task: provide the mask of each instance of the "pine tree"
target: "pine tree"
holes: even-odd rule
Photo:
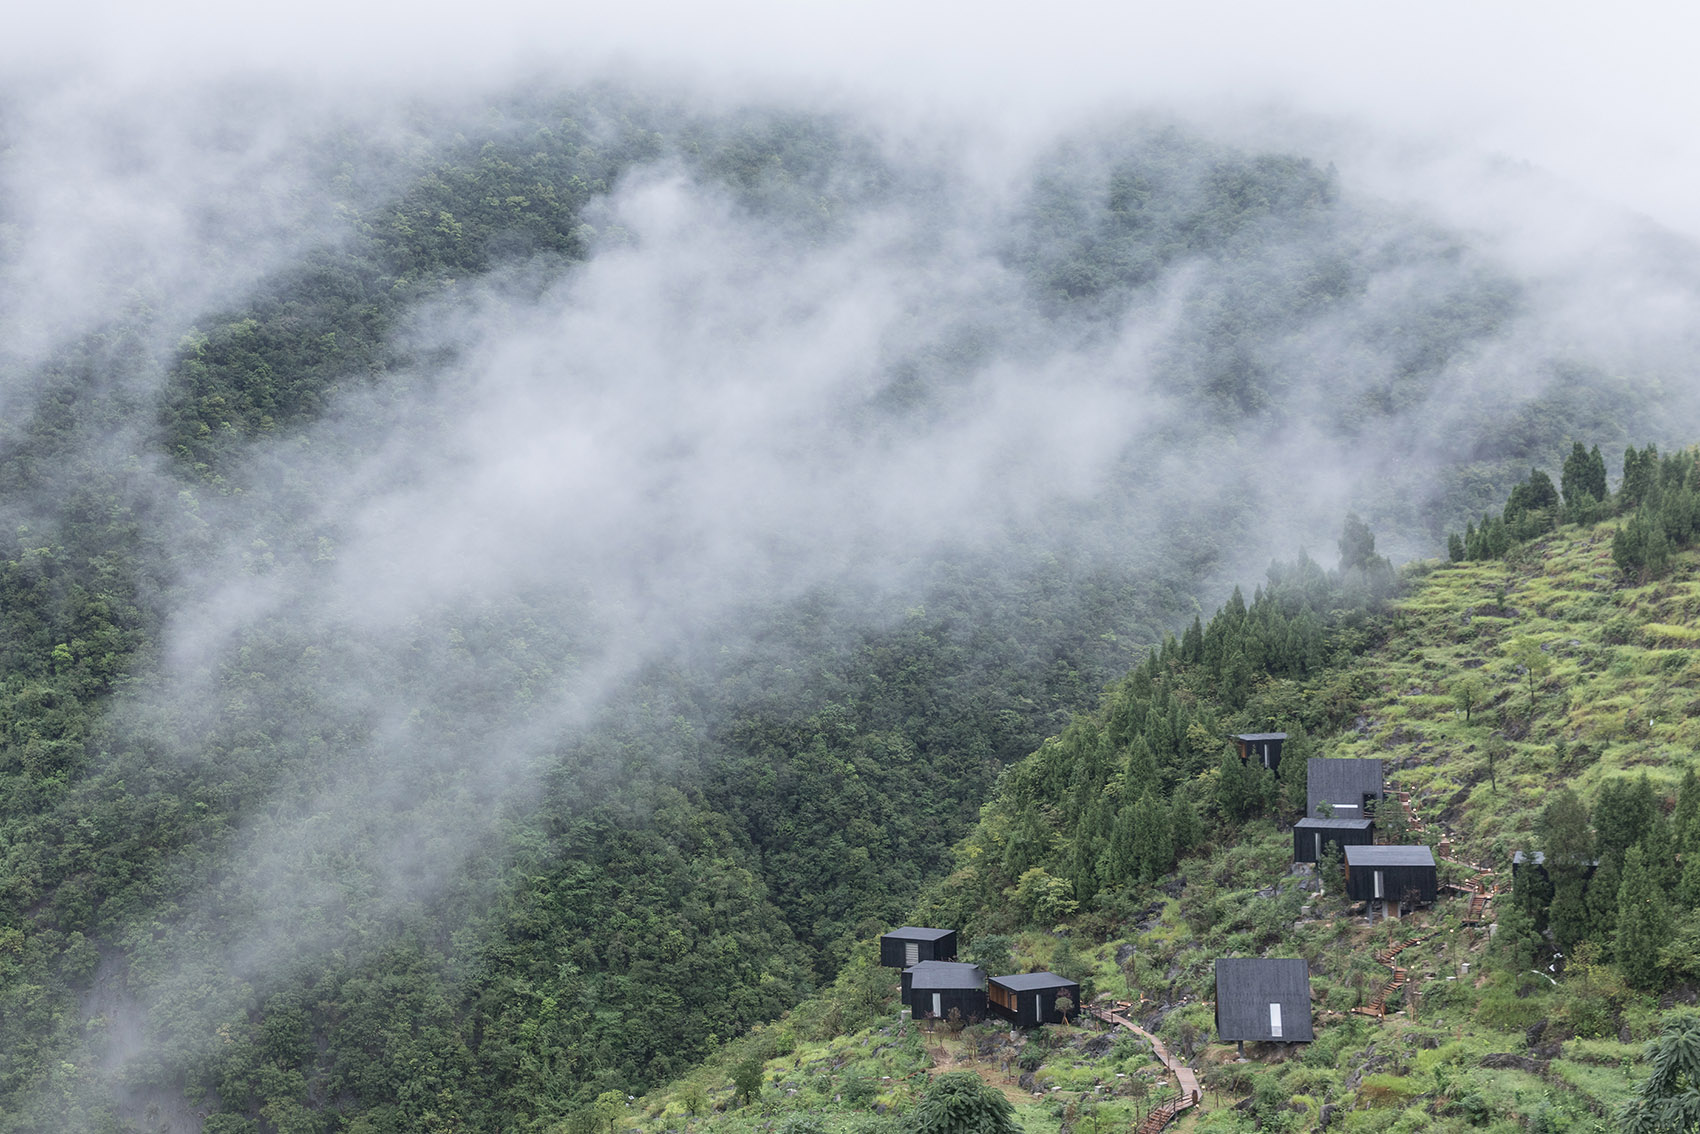
[[[1700,826],[1696,826],[1700,818],[1700,779],[1691,766],[1685,772],[1677,793],[1676,804],[1671,817],[1671,831],[1674,851],[1678,856],[1688,857],[1690,852],[1700,848]]]
[[[1616,927],[1617,957],[1626,980],[1634,987],[1647,990],[1655,987],[1659,978],[1658,953],[1670,935],[1671,927],[1663,896],[1647,867],[1643,848],[1638,844],[1630,848],[1625,858],[1617,908]]]
[[[1235,751],[1227,750],[1219,766],[1216,788],[1216,807],[1223,818],[1231,822],[1238,822],[1248,812],[1250,804],[1250,787],[1243,762]]]
[[[1572,451],[1563,464],[1560,483],[1564,503],[1567,509],[1574,509],[1583,504],[1584,500],[1597,500],[1592,490],[1591,464],[1589,456],[1580,441],[1574,441]]]
[[[1700,854],[1689,852],[1681,866],[1681,874],[1678,891],[1679,899],[1683,907],[1690,910],[1700,910]]]
[[[1147,790],[1137,806],[1134,824],[1134,855],[1141,881],[1150,881],[1167,873],[1173,864],[1173,849],[1169,816],[1153,792]]]
[[[1197,847],[1202,841],[1203,831],[1197,812],[1190,799],[1187,785],[1183,783],[1176,788],[1171,800],[1170,817],[1171,840],[1175,857],[1179,859]]]
[[[1554,880],[1554,894],[1549,913],[1548,924],[1556,946],[1560,952],[1569,955],[1579,943],[1588,937],[1589,923],[1588,910],[1584,899],[1585,885],[1581,878]]]
[[[1609,959],[1617,941],[1619,906],[1618,896],[1621,886],[1621,872],[1613,860],[1605,859],[1588,882],[1586,892],[1586,910],[1587,918],[1586,939],[1593,941],[1599,948],[1602,955]]]

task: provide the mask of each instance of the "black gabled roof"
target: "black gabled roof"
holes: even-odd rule
[[[906,926],[891,931],[883,936],[915,941],[936,941],[954,933],[954,930],[925,927],[914,927]]]
[[[1346,830],[1367,830],[1374,826],[1373,820],[1367,819],[1322,818],[1308,817],[1298,820],[1294,825],[1295,829]]]
[[[1216,990],[1216,1017],[1219,1040],[1226,1041],[1310,1042],[1314,1037],[1311,1015],[1310,988],[1307,963],[1302,959],[1223,958],[1215,962]],[[1276,1037],[1271,1032],[1269,1006],[1272,1002],[1281,1006],[1282,1036]]]
[[[929,990],[964,989],[985,989],[986,975],[979,965],[962,962],[924,961],[904,970],[904,974],[910,977],[910,988]]]
[[[1426,846],[1346,846],[1345,851],[1345,861],[1348,866],[1418,866],[1435,867],[1435,862],[1431,849]]]
[[[1276,740],[1284,740],[1288,737],[1288,733],[1280,732],[1278,733],[1260,733],[1232,734],[1234,739],[1249,741]]]
[[[1351,805],[1356,815],[1365,794],[1380,798],[1384,796],[1384,776],[1380,759],[1336,759],[1312,757],[1307,760],[1307,815],[1316,815],[1319,804],[1325,801],[1336,807]]]
[[[1048,971],[1034,973],[1014,974],[989,978],[991,982],[1013,991],[1025,991],[1066,987],[1078,987],[1078,982]]]

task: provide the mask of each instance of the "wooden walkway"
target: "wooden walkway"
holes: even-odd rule
[[[1196,1073],[1173,1055],[1162,1041],[1139,1026],[1121,1012],[1089,1006],[1087,1011],[1096,1018],[1116,1026],[1123,1027],[1151,1042],[1154,1054],[1176,1080],[1179,1091],[1178,1097],[1151,1110],[1135,1129],[1134,1134],[1156,1134],[1183,1111],[1201,1105],[1201,1093]]]

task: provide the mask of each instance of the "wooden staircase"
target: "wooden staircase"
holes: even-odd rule
[[[1195,1105],[1195,1100],[1191,1097],[1181,1097],[1165,1103],[1149,1112],[1135,1129],[1134,1134],[1157,1134],[1181,1113]]]
[[[1408,982],[1408,973],[1405,968],[1393,966],[1392,975],[1381,987],[1369,1003],[1353,1009],[1354,1013],[1370,1016],[1380,1020],[1385,1018],[1387,1001]]]
[[[1410,938],[1375,953],[1374,958],[1377,962],[1390,968],[1392,974],[1368,1003],[1353,1009],[1354,1013],[1369,1016],[1380,1020],[1385,1018],[1387,1002],[1409,981],[1408,970],[1396,964],[1397,958],[1406,950],[1435,936],[1440,931],[1436,930],[1418,937]]]
[[[1115,1010],[1107,1010],[1094,1006],[1087,1006],[1087,1013],[1113,1026],[1124,1027],[1150,1041],[1154,1055],[1175,1078],[1178,1090],[1178,1097],[1151,1110],[1134,1129],[1133,1134],[1156,1134],[1182,1112],[1200,1104],[1202,1096],[1195,1072],[1172,1054],[1163,1042],[1134,1023],[1127,1013],[1132,1011],[1132,1005],[1118,1001]]]

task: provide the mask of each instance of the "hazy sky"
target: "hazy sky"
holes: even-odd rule
[[[1700,234],[1700,139],[1691,124],[1700,99],[1700,70],[1692,62],[1700,8],[1672,2],[1606,6],[1568,2],[1369,4],[1340,0],[1198,0],[1184,4],[958,2],[741,0],[704,5],[665,0],[548,4],[527,0],[495,0],[477,5],[299,0],[235,6],[178,0],[143,5],[109,0],[61,7],[34,5],[11,15],[0,59],[12,74],[43,66],[146,81],[222,69],[273,70],[329,81],[405,80],[430,86],[508,75],[534,65],[580,70],[618,63],[682,77],[814,85],[888,97],[897,105],[991,117],[1019,126],[1027,116],[1106,102],[1167,105],[1190,110],[1209,102],[1264,103],[1370,121],[1525,161],[1694,234]]]

